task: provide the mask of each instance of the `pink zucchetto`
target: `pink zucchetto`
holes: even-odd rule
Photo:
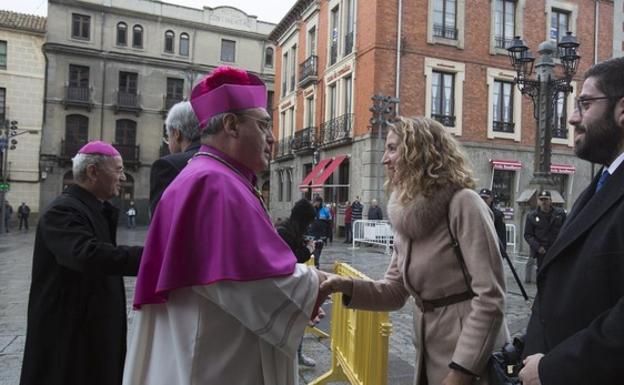
[[[108,156],[121,156],[117,149],[116,149],[110,144],[103,141],[91,141],[86,144],[78,150],[78,154],[96,154]]]
[[[201,80],[192,90],[190,101],[193,109],[200,123],[200,126],[205,126],[209,119],[218,114],[230,111],[254,108],[266,108],[267,104],[267,94],[266,87],[260,78],[244,70],[231,67],[224,66],[217,68]]]

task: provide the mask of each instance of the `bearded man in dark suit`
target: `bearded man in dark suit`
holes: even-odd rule
[[[199,150],[200,144],[200,135],[199,124],[196,116],[189,101],[184,101],[174,105],[170,110],[165,121],[165,127],[167,135],[167,142],[171,154],[163,157],[157,160],[152,164],[150,178],[150,215],[153,216],[157,205],[164,191],[185,166],[195,153]]]
[[[525,366],[520,375],[524,385],[620,384],[624,382],[624,278],[624,163],[624,58],[616,58],[595,65],[586,72],[583,86],[576,103],[577,107],[569,121],[574,127],[574,151],[579,158],[604,166],[575,203],[557,238],[545,255],[537,276],[538,294],[535,300],[525,342]]]

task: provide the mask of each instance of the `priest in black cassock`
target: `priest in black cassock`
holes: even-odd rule
[[[118,211],[107,201],[119,194],[121,182],[125,180],[122,157],[110,144],[98,141],[86,144],[73,159],[74,184],[70,186],[46,208],[40,218],[36,233],[28,311],[27,333],[20,385],[121,385],[126,347],[126,312],[125,291],[122,276],[136,276],[143,247],[116,246]]]

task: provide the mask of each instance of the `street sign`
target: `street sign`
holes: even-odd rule
[[[0,182],[0,191],[9,191],[10,189],[10,183],[6,183]]]

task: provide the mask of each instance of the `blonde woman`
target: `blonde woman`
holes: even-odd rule
[[[491,352],[502,345],[509,337],[504,321],[504,304],[505,286],[503,267],[491,211],[474,190],[475,183],[465,157],[458,144],[442,125],[428,118],[409,118],[401,117],[391,126],[387,137],[383,159],[387,172],[386,190],[389,194],[388,215],[395,231],[394,252],[384,279],[372,282],[333,276],[322,284],[324,293],[342,292],[345,305],[352,308],[380,311],[399,310],[411,295],[414,299],[414,340],[417,356],[415,364],[415,385],[439,385],[488,384],[486,365]],[[461,252],[453,246],[455,239]]]

